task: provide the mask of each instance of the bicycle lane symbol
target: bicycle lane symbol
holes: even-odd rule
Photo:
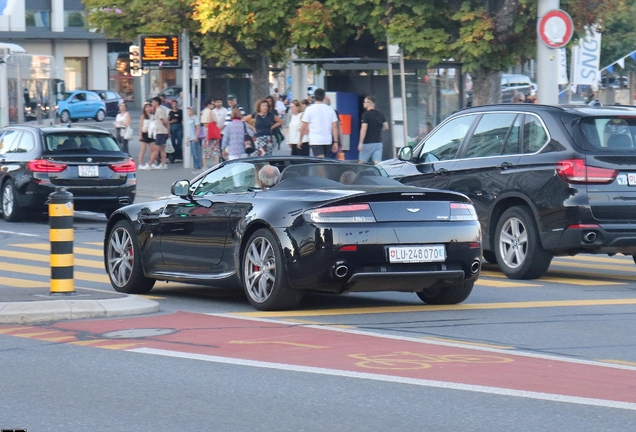
[[[509,363],[514,361],[512,358],[482,355],[463,355],[459,354],[439,355],[428,355],[404,351],[387,354],[376,355],[356,354],[350,354],[349,357],[360,360],[356,362],[356,366],[369,369],[384,370],[419,370],[431,368],[433,364],[440,363],[486,364]]]

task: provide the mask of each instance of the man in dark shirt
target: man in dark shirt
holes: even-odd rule
[[[382,139],[381,132],[388,129],[388,124],[383,114],[375,109],[375,97],[370,95],[364,99],[364,108],[367,110],[362,114],[360,135],[358,148],[359,152],[359,163],[366,163],[371,159],[376,164],[382,160]]]

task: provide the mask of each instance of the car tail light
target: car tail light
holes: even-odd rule
[[[571,159],[562,161],[556,163],[556,172],[559,177],[568,183],[579,184],[605,184],[612,183],[615,179],[618,173],[617,170],[612,169],[588,166],[584,159]]]
[[[452,202],[450,205],[450,221],[456,221],[477,220],[477,217],[475,209],[473,205],[465,203],[456,203]]]
[[[126,173],[135,172],[136,170],[136,165],[134,161],[133,160],[129,160],[129,161],[122,163],[109,165],[109,168],[113,171],[119,173]]]
[[[311,222],[328,223],[354,223],[377,222],[368,204],[352,204],[350,205],[343,205],[327,207],[311,210],[304,213],[306,220]]]
[[[59,163],[52,162],[47,160],[38,159],[27,162],[27,169],[33,172],[59,173],[64,171],[67,167],[67,165]]]

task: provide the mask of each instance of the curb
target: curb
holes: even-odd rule
[[[100,318],[153,313],[159,311],[159,303],[151,300],[136,296],[128,296],[123,298],[96,300],[56,300],[41,302],[0,302],[0,324],[21,324],[76,319]]]

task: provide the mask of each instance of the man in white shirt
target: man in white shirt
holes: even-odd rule
[[[304,112],[302,120],[301,132],[301,136],[309,135],[309,143],[314,156],[320,158],[325,158],[330,152],[337,152],[339,144],[338,133],[338,119],[334,109],[324,103],[325,93],[323,89],[319,88],[314,91],[315,104],[308,107]]]
[[[278,113],[279,117],[283,118],[286,112],[286,107],[284,103],[280,100],[280,97],[278,93],[273,93],[272,96],[275,102],[275,109]]]
[[[236,95],[231,93],[227,96],[228,105],[229,107],[226,115],[225,118],[224,126],[226,126],[231,123],[232,119],[231,118],[231,112],[234,108],[238,108],[241,112],[242,117],[243,116],[244,118],[246,114],[244,108],[237,104]]]
[[[221,98],[216,98],[214,102],[214,106],[213,111],[216,117],[217,121],[217,125],[222,132],[225,126],[225,118],[228,113],[228,109],[223,106],[223,102]]]
[[[152,99],[152,106],[154,110],[153,118],[156,135],[153,149],[151,149],[151,158],[149,165],[154,169],[168,169],[166,162],[167,156],[165,147],[169,134],[169,120],[168,110],[161,105],[161,100],[158,96]],[[158,162],[159,158],[161,161],[160,165]]]

